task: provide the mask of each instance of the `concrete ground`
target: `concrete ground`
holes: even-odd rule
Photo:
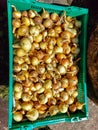
[[[88,99],[89,111],[89,120],[80,122],[78,123],[61,123],[53,125],[49,125],[49,127],[53,130],[91,130],[89,129],[94,130],[98,130],[98,106],[93,103],[90,99]],[[8,130],[7,126],[8,116],[8,101],[0,98],[0,130]]]

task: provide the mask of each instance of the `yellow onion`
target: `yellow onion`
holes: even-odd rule
[[[21,99],[22,95],[22,91],[18,91],[20,92],[14,92],[14,96],[15,100],[17,100]]]
[[[47,43],[45,42],[40,42],[40,47],[43,51],[44,50],[47,48]]]
[[[26,36],[28,34],[29,30],[28,26],[22,25],[24,26],[20,26],[17,31],[17,35],[20,36]]]
[[[66,78],[62,78],[61,80],[61,84],[62,88],[67,88],[68,86],[68,79]]]
[[[32,57],[32,62],[31,60],[32,64],[32,65],[37,66],[39,63],[39,61],[37,57]]]
[[[38,73],[40,74],[44,74],[46,70],[44,65],[40,65],[38,69]]]
[[[51,19],[47,18],[48,19],[43,20],[43,24],[45,27],[46,28],[51,28],[53,24],[53,21]]]
[[[28,65],[25,63],[21,65],[21,69],[25,71],[29,70],[28,69]]]
[[[28,111],[30,111],[32,108],[32,102],[23,102],[21,105],[23,110]]]
[[[76,57],[80,52],[80,48],[79,47],[75,48],[77,47],[73,47],[72,46],[71,51]]]
[[[72,95],[75,99],[78,95],[78,91],[74,91]]]
[[[63,53],[63,47],[61,47],[55,46],[54,51],[54,53]]]
[[[67,105],[63,103],[61,103],[58,107],[60,112],[62,113],[66,113],[68,110],[68,105]]]
[[[51,28],[51,29],[48,30],[48,36],[53,37],[57,36],[56,35],[56,34],[55,30]]]
[[[55,26],[54,29],[56,33],[60,34],[62,31],[62,30],[61,26]]]
[[[39,94],[43,93],[45,90],[45,88],[43,87],[38,90],[36,92]]]
[[[21,102],[18,100],[16,100],[15,103],[15,107],[14,107],[16,111],[19,110],[21,110]]]
[[[49,12],[47,11],[43,8],[43,11],[41,15],[42,18],[45,19],[49,18],[50,16]]]
[[[52,91],[50,89],[46,89],[44,93],[45,94],[47,98],[52,98],[53,94],[52,96]]]
[[[22,11],[21,13],[22,17],[28,17],[28,12],[26,11]]]
[[[29,26],[30,25],[30,21],[28,17],[22,17],[21,21],[22,23],[22,25]]]
[[[33,121],[37,120],[39,116],[39,115],[38,111],[34,108],[31,109],[31,110],[26,113],[26,118],[27,116],[28,120]]]
[[[40,104],[46,104],[48,101],[48,97],[47,99],[46,95],[42,94],[40,95],[39,96],[39,100]]]
[[[73,104],[75,99],[74,98],[73,96],[69,96],[69,97],[67,101],[67,102],[69,105]]]
[[[59,111],[58,106],[56,105],[51,106],[49,108],[49,112],[51,116],[56,115]]]
[[[46,80],[44,83],[43,87],[47,89],[53,88],[52,87],[52,81],[50,80]]]
[[[35,83],[34,88],[35,86],[36,90],[38,90],[42,88],[42,84],[40,83]]]
[[[66,69],[63,65],[59,65],[58,68],[59,73],[62,75],[66,74]]]
[[[20,19],[13,19],[12,21],[13,29],[13,33],[15,33],[15,30],[21,26],[21,22]]]
[[[39,34],[40,30],[36,27],[38,26],[31,26],[30,29],[30,34],[34,36],[40,35]]]
[[[16,54],[18,57],[22,57],[26,55],[25,49],[24,51],[21,47],[20,49],[17,49]]]
[[[52,97],[54,98],[49,98],[48,100],[48,104],[49,106],[54,105],[56,105],[57,101],[56,98]]]
[[[71,32],[66,30],[66,31],[61,32],[60,36],[62,36],[60,37],[68,41],[69,43],[72,35],[72,33]]]
[[[20,112],[14,112],[13,115],[13,119],[17,122],[18,122],[22,121],[23,117],[23,114]]]
[[[67,59],[63,59],[62,58],[61,63],[65,68],[69,68],[68,67],[70,63],[71,62]]]
[[[60,19],[58,14],[57,13],[53,13],[50,15],[50,19],[51,18],[53,22],[56,22]]]
[[[14,87],[14,91],[17,92],[21,92],[23,88],[22,84],[17,82],[15,82]]]
[[[12,5],[13,9],[14,10],[12,15],[14,16],[12,17],[16,19],[21,18],[21,12],[19,11],[17,11],[16,7]]]
[[[66,58],[66,56],[62,53],[57,53],[56,56],[57,60],[60,61],[64,58]]]
[[[69,85],[73,86],[77,85],[78,81],[78,80],[77,76],[72,76],[69,80]]]
[[[31,47],[31,43],[29,39],[24,37],[24,39],[23,37],[20,41],[20,44],[22,48],[23,49],[27,52],[30,51]]]
[[[20,57],[16,56],[14,56],[14,63],[18,63],[19,65],[23,63],[24,63],[24,59]]]
[[[63,91],[62,93],[61,91],[61,99],[60,97],[61,101],[67,101],[69,96],[68,93]]]
[[[36,12],[34,10],[30,10],[28,11],[28,15],[30,18],[34,18],[36,16]]]
[[[35,42],[39,43],[40,42],[42,41],[42,34],[38,34],[38,35],[34,37]]]
[[[14,64],[13,68],[14,72],[20,72],[21,70],[21,65],[17,64]]]
[[[67,93],[70,95],[72,95],[77,88],[76,86],[68,86],[66,89]]]
[[[77,20],[75,22],[75,26],[79,28],[80,28],[82,24],[81,21]]]
[[[21,97],[23,101],[30,101],[31,100],[31,96],[27,93],[23,93]]]
[[[35,24],[41,24],[42,22],[42,18],[39,14],[39,16],[35,16],[33,19]]]
[[[72,112],[75,112],[77,108],[76,109],[76,104],[73,104],[69,106],[69,110]]]
[[[86,105],[84,103],[76,102],[76,107],[78,110],[82,110],[84,105]]]

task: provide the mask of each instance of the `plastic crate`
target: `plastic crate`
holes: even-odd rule
[[[88,105],[87,96],[86,77],[86,49],[87,31],[87,27],[88,13],[88,9],[84,8],[77,7],[73,6],[67,6],[69,7],[54,5],[37,2],[34,0],[9,0],[7,1],[8,13],[8,20],[9,38],[9,103],[8,128],[11,130],[31,130],[39,126],[44,126],[46,125],[59,123],[64,122],[77,122],[85,120],[89,119],[88,118]],[[36,12],[40,12],[44,7],[47,11],[52,12],[57,12],[58,14],[62,14],[64,11],[65,10],[67,15],[70,16],[78,18],[82,23],[81,33],[80,38],[79,47],[80,45],[80,55],[81,59],[79,63],[79,69],[80,67],[79,75],[78,92],[79,92],[78,99],[80,102],[84,102],[85,104],[83,110],[84,111],[78,111],[70,115],[72,116],[68,117],[67,114],[58,114],[55,116],[50,117],[50,116],[43,119],[38,119],[38,120],[33,122],[27,121],[25,121],[18,123],[14,121],[13,121],[12,117],[13,99],[13,60],[13,50],[12,46],[13,42],[12,25],[12,9],[11,5],[17,6],[16,7],[19,11],[31,9],[38,11]]]

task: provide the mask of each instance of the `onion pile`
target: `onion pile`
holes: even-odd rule
[[[55,115],[60,112],[63,113],[69,113],[74,112],[77,110],[82,110],[84,105],[77,100],[78,92],[78,79],[77,75],[79,71],[79,68],[77,64],[78,59],[78,55],[80,51],[79,45],[79,41],[78,37],[80,33],[81,21],[77,20],[76,18],[68,17],[64,13],[61,17],[56,13],[50,13],[44,9],[43,9],[41,14],[39,14],[33,10],[24,11],[20,12],[13,6],[13,17],[12,22],[14,39],[13,46],[14,53],[13,64],[13,74],[14,82],[13,86],[14,90],[13,96],[14,95],[15,104],[13,107],[13,118],[16,122],[20,122],[24,119],[27,119],[31,121],[34,121],[43,116],[51,115],[51,116]]]

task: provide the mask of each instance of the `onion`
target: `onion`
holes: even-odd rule
[[[31,43],[29,39],[24,37],[24,39],[23,37],[20,41],[20,44],[22,48],[23,49],[27,52],[30,51],[31,47]]]
[[[45,42],[40,42],[40,47],[43,51],[44,50],[47,48],[47,43]]]
[[[75,22],[75,26],[79,28],[80,28],[82,24],[81,21],[77,20]]]
[[[26,55],[25,49],[24,51],[21,47],[20,49],[17,49],[16,54],[18,57],[22,57]]]
[[[46,80],[43,86],[44,88],[48,89],[52,88],[52,81],[50,80]]]
[[[49,12],[47,11],[43,8],[43,11],[41,15],[42,18],[45,19],[49,18],[50,16]]]
[[[24,26],[20,26],[17,31],[17,35],[20,36],[25,36],[29,33],[29,29],[28,26],[22,25]]]
[[[14,64],[13,68],[14,72],[20,72],[21,70],[21,66],[17,64]]]
[[[62,31],[62,30],[61,26],[55,26],[54,29],[56,33],[60,34]]]
[[[80,48],[79,47],[75,48],[77,47],[73,47],[72,46],[71,51],[76,57],[80,52]]]
[[[22,17],[21,22],[22,20],[22,25],[29,26],[30,25],[30,21],[28,17]]]
[[[28,12],[26,11],[22,11],[21,13],[22,17],[28,17]]]
[[[76,107],[78,110],[82,110],[84,105],[84,103],[76,102]]]
[[[14,91],[17,92],[22,92],[23,88],[23,87],[21,83],[16,82],[14,85]]]
[[[60,97],[61,101],[67,101],[69,96],[68,93],[63,91],[62,93],[61,91],[61,99]]]
[[[23,110],[28,111],[30,111],[32,108],[32,102],[23,102],[21,105]]]
[[[48,36],[53,37],[57,36],[56,35],[56,34],[55,30],[51,28],[51,29],[48,30]]]
[[[51,28],[53,24],[53,21],[50,19],[46,19],[43,21],[43,25],[47,28]]]
[[[35,24],[41,24],[42,22],[42,17],[40,16],[35,16],[33,20],[34,20]]]
[[[69,110],[72,112],[75,112],[76,110],[77,109],[75,104],[73,104],[69,106]]]
[[[37,90],[41,89],[42,85],[41,83],[36,83],[34,86],[36,89]]]
[[[20,19],[13,19],[12,21],[13,29],[13,33],[15,33],[16,28],[19,28],[21,24],[21,23]]]
[[[64,104],[60,104],[59,107],[59,111],[62,113],[66,113],[68,110],[68,105]]]
[[[45,88],[43,87],[38,90],[36,92],[39,94],[43,93],[45,90]]]
[[[20,92],[14,92],[14,96],[15,100],[17,100],[21,99],[22,95],[22,91],[18,91]]]
[[[56,115],[59,111],[58,106],[56,105],[52,106],[50,106],[49,111],[49,112],[51,116]]]
[[[48,102],[48,98],[43,94],[39,95],[39,100],[40,104],[46,104]]]
[[[62,53],[57,53],[56,56],[57,60],[60,61],[64,58],[66,58],[66,56]]]
[[[70,63],[71,62],[67,59],[63,59],[62,58],[61,63],[65,68],[69,68],[68,67]]]
[[[31,110],[27,112],[26,117],[29,119],[27,120],[33,121],[38,120],[36,119],[40,116],[39,115],[38,111],[34,108],[31,109]]]
[[[13,115],[13,119],[17,122],[18,122],[22,121],[23,117],[22,113],[20,112],[14,112]]]
[[[77,76],[72,76],[69,80],[69,85],[72,86],[73,86],[77,85],[78,81],[78,80]]]
[[[29,70],[28,69],[28,65],[25,63],[21,65],[21,69],[25,71]]]
[[[48,100],[48,104],[49,106],[54,105],[56,105],[57,101],[56,98],[49,98]]]
[[[40,65],[38,69],[38,73],[40,74],[44,74],[46,70],[44,65]]]
[[[21,18],[21,12],[19,10],[18,12],[15,6],[12,6],[14,10],[12,15],[14,16],[12,17],[16,19]]]
[[[31,26],[30,29],[30,34],[35,36],[39,35],[40,30],[35,26]]]
[[[55,46],[54,51],[56,53],[63,53],[63,47],[61,47]]]
[[[22,97],[22,100],[26,102],[31,100],[31,96],[27,93],[23,93],[21,99]]]
[[[38,35],[34,37],[35,42],[39,43],[40,42],[42,41],[42,34],[38,34]]]
[[[56,22],[60,19],[58,14],[57,13],[53,13],[50,15],[50,19],[51,18],[53,22]]]
[[[59,64],[58,69],[59,73],[62,75],[66,74],[66,68],[64,66],[60,65]]]
[[[24,63],[24,59],[20,57],[16,56],[14,56],[14,63],[18,63],[19,65],[23,63]]]
[[[47,98],[52,98],[53,94],[52,96],[52,91],[50,89],[46,89],[44,93],[45,94]]]
[[[74,98],[73,96],[69,96],[69,97],[67,101],[67,102],[69,105],[73,104],[75,99]]]
[[[31,60],[32,64],[32,65],[37,66],[39,63],[39,61],[37,57],[32,57],[32,62]]]
[[[78,95],[78,91],[74,91],[72,95],[75,99]]]
[[[68,79],[66,78],[62,78],[61,80],[61,84],[62,88],[67,88],[68,86]]]
[[[36,16],[36,12],[32,10],[30,10],[28,11],[28,15],[30,18],[34,18]]]

